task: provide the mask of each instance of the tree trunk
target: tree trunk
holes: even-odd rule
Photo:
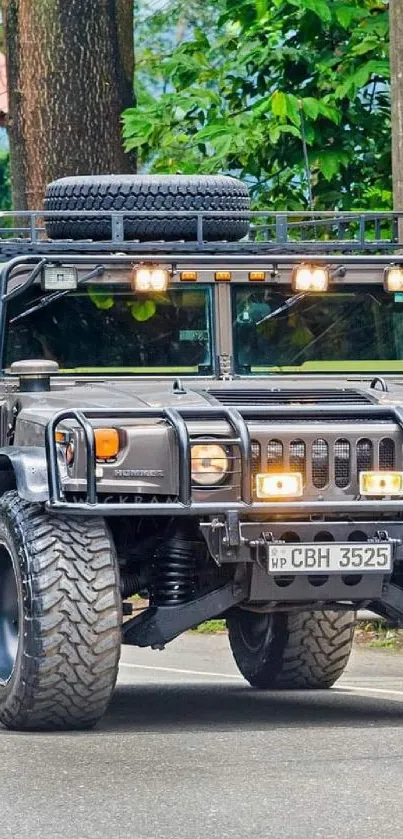
[[[392,104],[392,165],[394,210],[403,212],[403,0],[390,0],[389,7],[390,37],[391,90]],[[403,242],[403,218],[399,222],[399,241]]]
[[[9,125],[13,203],[15,209],[37,209],[42,207],[46,184],[58,177],[82,174],[103,174],[135,171],[135,158],[123,152],[120,116],[123,110],[133,104],[133,0],[14,0],[3,0],[3,18],[6,36],[9,97]]]

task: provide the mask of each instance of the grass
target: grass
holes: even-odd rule
[[[374,621],[358,622],[355,634],[355,641],[358,645],[373,649],[380,649],[392,651],[403,651],[403,630],[388,627],[382,620]],[[219,634],[226,631],[226,627],[225,620],[219,619],[215,619],[204,622],[191,631],[200,634]]]
[[[219,619],[213,619],[205,622],[194,628],[192,631],[193,632],[201,634],[214,634],[221,633],[226,631],[226,625],[225,620]]]
[[[355,634],[355,640],[359,645],[374,649],[382,649],[392,651],[403,651],[403,630],[392,628],[388,626],[382,621],[369,621],[367,622],[358,622]]]

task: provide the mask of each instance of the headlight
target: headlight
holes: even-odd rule
[[[295,267],[293,274],[292,281],[293,290],[296,292],[325,292],[328,290],[329,282],[329,270],[325,267],[306,264]]]
[[[225,478],[229,470],[229,460],[225,449],[221,446],[217,444],[197,444],[192,447],[191,460],[191,475],[193,483],[202,486],[214,486],[220,484]]]

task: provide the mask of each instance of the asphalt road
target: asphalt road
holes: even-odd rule
[[[252,691],[238,676],[227,649],[226,636],[187,635],[162,652],[124,649],[119,685],[109,714],[95,732],[72,734],[16,734],[0,729],[0,839],[110,839],[124,836],[147,839],[315,839],[320,836],[329,839],[390,839],[401,836],[403,819],[403,654],[356,651],[348,670],[336,688],[325,692],[268,694]]]

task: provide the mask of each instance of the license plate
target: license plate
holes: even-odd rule
[[[274,574],[322,574],[337,573],[344,574],[349,573],[388,572],[392,567],[392,544],[354,543],[346,543],[342,544],[328,543],[301,544],[289,543],[287,544],[267,544],[268,558],[268,572]]]

